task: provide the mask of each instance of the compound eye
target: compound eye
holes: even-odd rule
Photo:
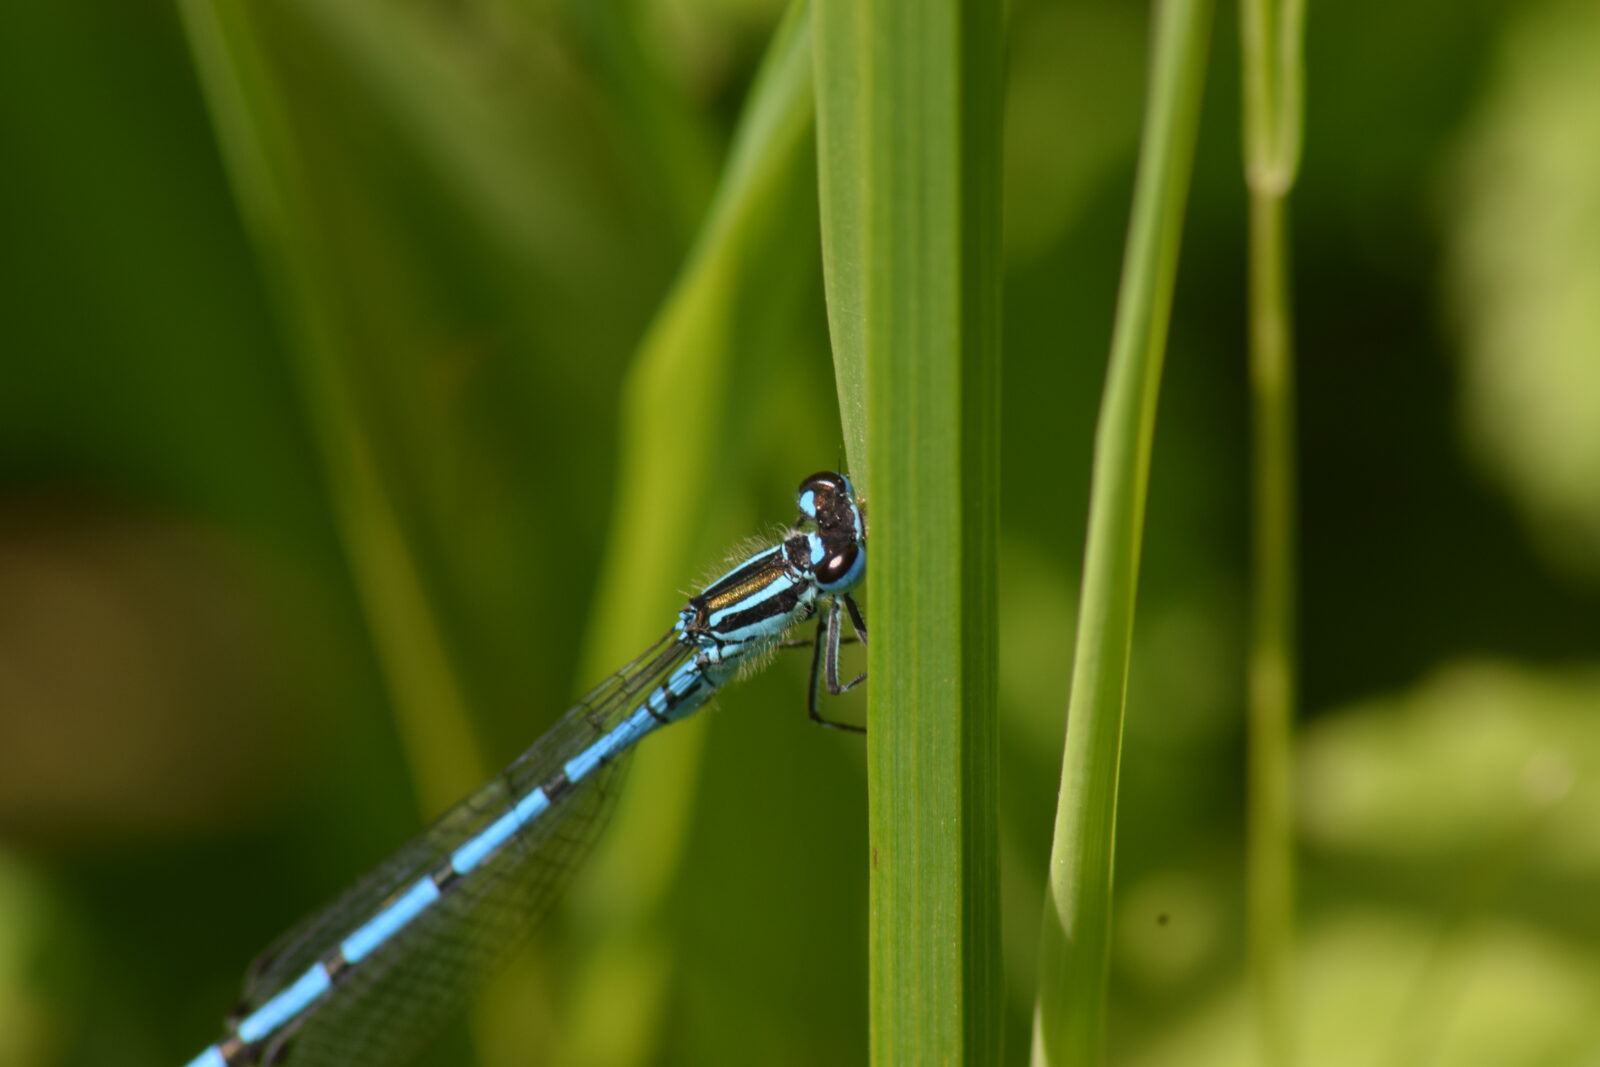
[[[843,583],[847,579],[852,577],[860,555],[859,545],[851,544],[842,551],[825,559],[814,568],[814,576],[819,586],[825,590]]]
[[[844,488],[845,482],[843,476],[831,471],[823,471],[814,474],[803,480],[798,491],[799,495],[803,496],[808,492],[820,494],[837,494]]]
[[[851,488],[848,479],[836,472],[822,471],[808,477],[802,481],[796,496],[801,515],[817,521],[824,511],[832,512],[836,509],[839,501],[851,494]]]

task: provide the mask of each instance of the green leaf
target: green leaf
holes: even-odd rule
[[[1109,366],[1098,426],[1071,697],[1041,945],[1033,1049],[1035,1065],[1096,1065],[1102,1063],[1112,895],[1116,801],[1144,510],[1159,385],[1203,86],[1211,10],[1210,0],[1164,0],[1158,6],[1153,30],[1149,95]]]
[[[881,1064],[998,1062],[1001,993],[996,812],[996,635],[995,572],[998,484],[1000,6],[960,0],[818,0],[816,64],[824,264],[842,414],[853,467],[870,509],[869,796],[872,858],[870,972],[873,1062]]]

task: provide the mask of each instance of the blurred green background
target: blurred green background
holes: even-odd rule
[[[183,19],[169,3],[12,1],[0,13],[0,971],[0,1065],[177,1065],[214,1039],[250,957],[530,741],[597,678],[615,641],[594,604],[615,520],[625,375],[699,228],[754,71],[782,10],[778,0],[283,0],[245,5],[300,199],[287,251],[249,219]],[[1600,9],[1583,0],[1350,2],[1311,8],[1306,159],[1293,206],[1302,462],[1301,1021],[1306,1064],[1578,1065],[1600,1058],[1600,124]],[[805,723],[803,654],[723,696],[715,710],[644,747],[606,845],[507,979],[430,1055],[429,1064],[864,1063],[866,847],[862,744]],[[1125,1065],[1248,1064],[1253,1055],[1242,969],[1244,486],[1243,235],[1234,10],[1220,10],[1154,463],[1121,795],[1111,1055]],[[1114,0],[1016,0],[1009,11],[1002,573],[1002,825],[1009,1061],[1025,1060],[1034,950],[1060,754],[1091,439],[1110,327],[1141,104],[1145,11]],[[691,532],[700,566],[635,593],[647,636],[742,537],[788,519],[798,478],[842,461],[818,265],[814,185],[793,188],[757,274],[726,281],[735,349],[715,454],[687,448],[672,463],[714,472],[717,505]]]

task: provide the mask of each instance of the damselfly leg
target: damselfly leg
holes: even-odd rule
[[[844,602],[857,638],[864,646],[867,640],[866,627],[858,606],[848,594],[831,597],[828,609],[818,621],[808,687],[808,715],[812,721],[827,727],[864,734],[865,727],[829,719],[819,713],[819,697],[824,683],[830,695],[838,696],[851,690],[865,680],[865,672],[847,683],[841,684],[839,673],[839,646],[844,640],[840,618],[840,601]]]

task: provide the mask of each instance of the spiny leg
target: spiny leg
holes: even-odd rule
[[[841,632],[839,598],[835,598],[831,601],[827,617],[826,664],[826,681],[829,693],[837,696],[849,691],[865,680],[865,672],[859,675],[847,684],[841,685],[839,679],[839,664],[838,651],[841,640]],[[852,624],[856,624],[853,617]]]
[[[847,608],[855,631],[861,643],[867,644],[867,627],[861,612],[853,597],[847,593],[841,596]],[[846,643],[851,639],[845,638]]]
[[[838,695],[859,682],[860,678],[844,687],[838,686],[837,665],[839,639],[838,604],[835,600],[826,616],[819,619],[816,633],[808,687],[808,715],[813,722],[837,729],[860,733],[866,732],[864,727],[823,718],[818,709],[819,696],[825,672],[830,693]]]

